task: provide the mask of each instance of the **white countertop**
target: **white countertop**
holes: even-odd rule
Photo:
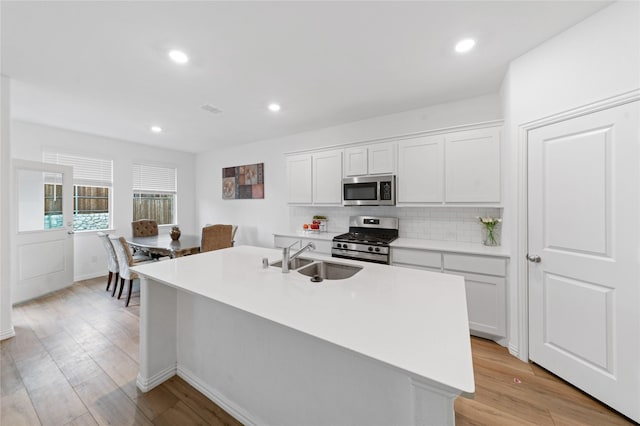
[[[417,239],[405,238],[398,238],[389,245],[393,248],[404,248],[430,250],[455,253],[470,254],[510,258],[510,252],[503,246],[491,247],[478,243],[447,241]],[[290,232],[274,233],[275,236],[324,240],[331,240],[336,236],[343,233],[300,231],[288,231]]]
[[[420,239],[398,238],[389,245],[393,248],[404,248],[430,250],[445,252],[482,255],[509,258],[510,254],[508,250],[501,246],[488,246],[478,243],[474,243],[450,241],[424,240]]]
[[[293,231],[283,232],[279,233],[277,232],[272,235],[277,236],[299,238],[313,239],[322,240],[332,240],[336,236],[343,234],[341,233],[329,232],[325,232],[307,231],[302,230],[298,231]]]
[[[136,266],[135,271],[157,281],[226,304],[361,354],[412,374],[469,393],[474,392],[474,383],[464,281],[458,276],[341,259],[335,260],[327,256],[307,252],[302,257],[330,260],[337,263],[354,264],[364,268],[347,280],[326,280],[321,283],[311,283],[310,278],[295,271],[284,274],[276,267],[262,268],[262,258],[267,257],[272,262],[280,259],[280,250],[247,246],[231,248]]]

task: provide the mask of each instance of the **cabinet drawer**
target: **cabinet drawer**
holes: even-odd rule
[[[441,253],[422,250],[407,249],[399,248],[392,248],[391,253],[392,258],[391,260],[392,264],[401,264],[417,266],[429,268],[432,270],[436,270],[441,271],[442,265],[442,257]]]
[[[443,256],[443,261],[444,269],[449,270],[462,271],[506,277],[506,260],[502,258],[498,258],[479,256],[446,253]]]

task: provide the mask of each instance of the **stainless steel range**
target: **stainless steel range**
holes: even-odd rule
[[[335,257],[353,259],[386,264],[390,264],[390,253],[389,244],[398,237],[398,218],[365,216],[350,216],[349,232],[334,237],[332,241],[332,256]]]

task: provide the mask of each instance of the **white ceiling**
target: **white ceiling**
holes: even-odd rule
[[[609,3],[600,1],[466,2],[220,2],[204,1],[22,2],[1,1],[2,74],[12,77],[12,116],[17,119],[190,152],[204,152],[219,147],[265,139],[484,94],[497,92],[509,62],[547,39],[591,15]],[[477,38],[477,49],[464,56],[453,53],[454,43],[464,35]],[[167,51],[177,47],[188,53],[192,61],[182,67],[168,60]],[[216,116],[199,108],[209,103],[224,111]],[[276,115],[266,108],[273,100],[283,105]],[[160,135],[150,133],[149,126],[157,124],[166,130]]]

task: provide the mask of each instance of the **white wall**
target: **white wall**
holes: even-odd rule
[[[624,2],[615,3],[566,31],[553,38],[512,62],[502,85],[501,95],[505,116],[506,141],[503,153],[507,166],[505,186],[505,215],[503,235],[511,240],[507,242],[513,248],[517,247],[515,225],[524,219],[526,212],[518,212],[516,208],[519,190],[517,182],[518,170],[518,145],[523,145],[524,141],[518,139],[518,128],[522,124],[640,88],[640,2]],[[510,302],[511,346],[512,352],[519,352],[518,318],[517,267],[522,260],[523,253],[513,249],[510,280]]]
[[[201,225],[208,223],[229,223],[238,224],[237,244],[249,244],[270,247],[274,244],[272,233],[289,230],[294,225],[290,219],[290,210],[286,202],[285,152],[308,149],[369,140],[459,125],[501,119],[500,97],[496,94],[495,94],[369,119],[329,128],[320,129],[276,139],[266,140],[227,149],[200,154],[197,158],[197,222]],[[264,162],[265,178],[265,198],[261,200],[222,200],[222,168]],[[318,207],[316,211],[321,215],[323,208]]]
[[[10,83],[9,77],[1,76],[0,89],[0,229],[4,233],[4,237],[0,239],[0,340],[11,337],[15,334],[12,319],[10,273],[10,241],[11,235],[9,226],[10,186]]]
[[[113,192],[113,229],[111,233],[127,236],[131,235],[132,208],[132,162],[139,161],[168,165],[177,167],[178,181],[178,222],[184,234],[200,233],[195,224],[194,172],[195,155],[176,151],[154,148],[149,146],[30,123],[13,120],[11,139],[12,157],[35,161],[42,161],[42,150],[54,148],[63,152],[113,160],[114,173]],[[81,280],[106,274],[106,260],[103,246],[92,230],[74,233],[74,280]],[[160,232],[169,232],[168,227],[161,227]]]

